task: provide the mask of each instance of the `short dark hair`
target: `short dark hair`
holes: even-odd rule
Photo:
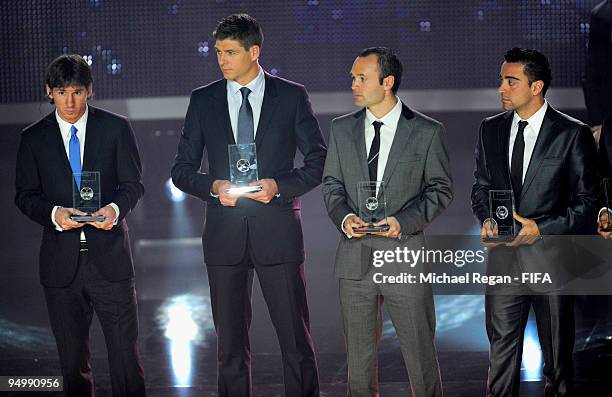
[[[536,50],[515,47],[508,51],[504,56],[505,61],[509,63],[520,63],[524,65],[524,73],[527,75],[530,86],[534,81],[541,80],[544,84],[542,91],[544,97],[552,79],[552,71],[548,60],[546,56]]]
[[[254,45],[261,47],[263,42],[263,33],[261,28],[256,19],[247,14],[233,14],[222,19],[213,32],[213,36],[215,40],[221,40],[230,39],[239,41],[242,46],[247,50]]]
[[[396,94],[400,86],[403,68],[401,63],[392,49],[385,47],[372,47],[362,50],[358,57],[366,57],[372,55],[377,55],[377,60],[379,72],[379,81],[382,86],[383,79],[389,76],[393,76],[395,78],[393,87],[392,88],[392,92]]]
[[[74,54],[64,54],[54,59],[48,66],[45,81],[50,89],[59,88],[63,88],[72,85],[77,85],[87,87],[93,82],[92,74],[90,66],[80,55]]]

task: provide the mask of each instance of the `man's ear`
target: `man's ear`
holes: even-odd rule
[[[252,45],[249,49],[249,50],[252,60],[256,60],[259,58],[260,54],[260,46],[256,45]]]
[[[383,79],[383,88],[386,90],[392,90],[392,88],[395,82],[395,77],[391,75],[389,75]]]
[[[544,85],[544,82],[541,80],[537,80],[532,83],[530,89],[531,87],[532,94],[535,96],[539,95],[542,93]]]
[[[54,103],[52,95],[52,91],[50,87],[46,84],[45,87],[46,94],[47,96],[47,100],[52,104]]]
[[[93,96],[93,83],[90,83],[87,88],[87,99],[91,99]]]

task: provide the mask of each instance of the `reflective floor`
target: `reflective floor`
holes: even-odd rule
[[[212,321],[207,281],[198,239],[178,239],[174,240],[140,240],[135,242],[140,321],[140,350],[149,391],[152,396],[214,396],[216,380],[216,338]],[[2,315],[0,319],[0,374],[5,375],[57,375],[59,371],[54,342],[48,329],[44,302],[35,278],[22,278],[12,280],[2,279],[0,292]],[[437,341],[445,396],[483,396],[487,369],[487,345],[484,327],[482,296],[437,296]],[[331,275],[331,267],[312,265],[307,271],[313,337],[317,348],[322,393],[327,396],[343,396],[345,392],[346,368],[337,294],[336,280]],[[282,396],[282,383],[279,348],[256,280],[253,297],[254,304],[253,321],[251,330],[254,392],[256,396]],[[612,368],[611,351],[601,340],[605,327],[584,317],[579,323],[585,326],[578,329],[576,348],[577,380],[585,396],[603,396],[605,372]],[[409,396],[409,387],[396,337],[390,322],[386,319],[380,353],[380,380],[384,396]],[[523,383],[521,396],[541,396],[541,357],[534,324],[530,321],[527,329],[522,373]],[[110,396],[104,343],[99,324],[93,323],[92,334],[93,367],[100,396]],[[309,263],[313,263],[321,253],[309,256]],[[15,393],[19,397],[27,394]]]

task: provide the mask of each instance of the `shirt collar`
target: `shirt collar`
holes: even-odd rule
[[[544,99],[544,103],[539,110],[534,113],[531,117],[526,120],[531,128],[537,133],[539,133],[540,128],[543,122],[544,117],[548,107],[547,101]],[[513,122],[512,122],[513,126],[518,125],[518,122],[522,120],[518,114],[514,111]]]
[[[259,72],[257,76],[251,81],[247,84],[243,86],[236,82],[232,80],[228,80],[228,89],[230,93],[234,94],[238,94],[241,88],[246,87],[250,89],[252,93],[258,95],[262,93],[264,87],[265,77],[263,70],[259,65]]]
[[[366,108],[366,117],[369,126],[375,121],[381,121],[385,125],[392,128],[398,124],[402,111],[402,103],[400,99],[396,95],[397,102],[395,106],[386,114],[381,118],[376,118],[370,110]]]
[[[68,139],[70,138],[71,131],[71,126],[74,125],[77,129],[78,132],[84,133],[87,124],[88,116],[88,111],[89,109],[87,104],[86,109],[83,115],[74,123],[69,123],[61,118],[56,108],[55,113],[56,119],[60,128],[62,135],[67,135]]]

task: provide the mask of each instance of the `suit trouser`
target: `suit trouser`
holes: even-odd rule
[[[419,293],[414,293],[416,289],[413,285],[393,284],[374,284],[372,277],[375,271],[373,267],[361,280],[340,279],[339,288],[347,351],[348,385],[347,395],[351,397],[370,397],[379,395],[377,355],[381,331],[381,305],[383,301],[397,334],[409,378],[413,397],[442,397],[442,389],[436,351],[434,343],[435,327],[435,310],[431,288],[420,289]]]
[[[487,386],[487,397],[519,397],[520,373],[524,333],[530,309],[533,306],[535,315],[539,341],[541,346],[544,364],[543,371],[545,378],[545,396],[570,396],[573,388],[573,363],[572,358],[574,343],[574,321],[573,300],[572,296],[554,295],[514,295],[488,294],[485,298],[486,329],[490,345],[490,365]]]
[[[207,266],[211,297],[212,312],[218,339],[218,392],[220,397],[247,397],[252,395],[251,366],[249,332],[252,314],[251,299],[253,274],[256,270],[267,307],[280,344],[282,356],[285,397],[319,396],[317,364],[310,332],[309,315],[305,287],[303,263],[287,263],[268,266],[258,265],[252,261],[247,249],[245,257],[238,265],[228,266]]]
[[[88,261],[87,252],[80,252],[78,269],[74,279],[69,286],[58,288],[45,287],[44,289],[51,325],[56,341],[64,384],[64,391],[67,396],[84,396],[95,395],[94,379],[90,364],[89,331],[94,311],[98,317],[105,337],[113,396],[145,396],[145,388],[143,371],[139,361],[137,346],[138,326],[136,294],[133,279],[111,282],[102,278],[94,265]]]

